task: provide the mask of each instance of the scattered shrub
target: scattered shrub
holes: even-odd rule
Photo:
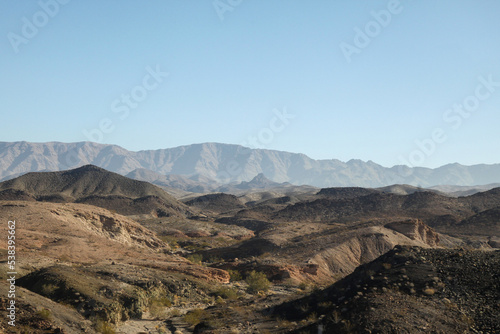
[[[174,309],[170,311],[170,316],[173,317],[177,317],[181,315],[181,313],[179,309]]]
[[[43,309],[37,312],[38,317],[39,315],[42,319],[46,320],[48,320],[52,319],[52,312],[50,310],[46,309]]]
[[[383,268],[387,270],[391,269],[392,267],[393,266],[389,263],[382,263]]]
[[[292,323],[289,321],[285,319],[279,318],[278,317],[277,321],[279,328],[288,328],[292,326]]]
[[[306,320],[311,323],[313,323],[317,321],[318,319],[317,313],[316,312],[312,312],[312,313],[308,315]]]
[[[260,272],[253,271],[248,274],[248,275],[245,280],[248,285],[248,291],[253,294],[257,294],[259,291],[266,292],[268,291],[271,286],[271,282],[269,281],[264,273]]]
[[[106,321],[102,321],[102,320],[97,322],[96,327],[97,332],[101,333],[102,334],[117,334],[113,325]]]
[[[179,246],[178,241],[175,237],[171,236],[159,236],[159,239],[163,241],[168,244],[170,244],[168,245],[174,249],[177,249]]]
[[[216,256],[211,256],[208,260],[209,263],[219,263],[225,261],[221,258]]]
[[[328,318],[328,320],[329,320],[335,324],[338,324],[342,319],[341,313],[339,311],[335,310],[334,310]]]
[[[321,302],[317,305],[321,308],[326,309],[330,308],[333,304],[331,301],[323,301],[325,302]]]
[[[205,310],[201,309],[194,309],[186,314],[184,317],[184,321],[189,324],[193,326],[195,326],[207,317],[207,313]]]
[[[233,270],[229,269],[228,272],[230,276],[230,281],[234,282],[235,281],[241,281],[243,278],[241,274],[238,270]]]
[[[160,298],[155,298],[150,300],[149,303],[149,311],[151,315],[155,318],[161,318],[166,316],[166,307],[170,307],[172,305],[171,301],[167,298],[166,297],[162,297]]]
[[[201,264],[203,259],[203,256],[200,254],[192,254],[188,256],[185,258],[193,263],[197,264]]]
[[[219,296],[223,298],[224,299],[234,300],[238,298],[238,296],[237,291],[229,287],[222,287],[216,291],[214,295]]]
[[[47,296],[52,296],[59,287],[57,285],[51,284],[43,284],[40,291],[42,295]]]
[[[303,282],[301,282],[298,286],[299,289],[304,291],[308,290],[309,286],[307,283]]]

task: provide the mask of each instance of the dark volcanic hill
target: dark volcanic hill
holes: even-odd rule
[[[157,215],[167,215],[189,211],[187,207],[158,187],[148,183],[131,179],[92,165],[87,165],[76,169],[58,172],[47,172],[29,173],[14,179],[0,183],[0,198],[24,200],[32,198],[39,201],[58,202],[75,202],[95,205],[116,211],[127,215],[138,214],[145,214],[153,212]]]
[[[418,218],[428,222],[437,217],[446,217],[456,222],[480,212],[500,206],[500,188],[496,188],[483,193],[479,193],[466,197],[455,198],[441,195],[434,192],[419,191],[408,195],[400,195],[388,193],[382,193],[375,190],[358,188],[331,188],[321,190],[316,199],[300,202],[289,206],[275,213],[271,218],[283,220],[331,221],[342,219],[364,219],[390,217],[398,217],[403,218],[407,217]]]
[[[448,233],[459,234],[472,234],[500,238],[500,206],[491,209],[485,210],[462,221],[454,225],[448,227]]]
[[[56,172],[51,172],[29,173],[12,180],[10,180],[0,183],[0,190],[13,189],[24,191],[36,197],[47,196],[57,194],[74,200],[93,195],[118,195],[133,198],[137,198],[147,196],[156,196],[168,200],[172,198],[160,189],[148,183],[134,180],[92,165],[87,165],[82,167],[68,171]]]
[[[292,320],[298,323],[302,319],[317,319],[314,324],[289,332],[298,333],[491,333],[500,333],[500,251],[480,251],[452,250],[397,246],[392,250],[373,261],[357,268],[353,273],[331,286],[305,297],[274,308],[274,314],[279,317]]]
[[[218,213],[222,213],[230,211],[237,210],[245,208],[245,205],[234,195],[227,194],[221,193],[215,193],[201,196],[191,199],[184,203],[190,206],[198,208],[199,210],[204,211],[209,210]]]
[[[376,192],[369,195],[349,198],[329,198],[328,196],[307,202],[302,202],[289,206],[273,215],[273,219],[286,220],[297,220],[320,221],[327,222],[342,219],[362,219],[395,217],[406,218],[410,217],[426,220],[432,217],[444,215],[450,215],[457,216],[457,219],[464,218],[473,213],[469,206],[462,203],[453,198],[438,195],[432,192],[418,192],[408,195],[401,195],[381,193]]]
[[[324,188],[320,190],[317,194],[318,195],[326,197],[330,199],[345,199],[359,197],[374,194],[381,193],[374,189],[355,187],[335,187],[333,188]]]

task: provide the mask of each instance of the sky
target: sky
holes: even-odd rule
[[[0,51],[1,141],[60,142],[90,141],[121,146],[132,151],[166,148],[205,142],[217,142],[306,154],[313,159],[369,160],[387,167],[403,164],[411,166],[435,167],[456,162],[466,165],[500,163],[500,44],[497,36],[500,31],[500,1],[496,0],[344,0],[284,1],[246,0],[85,0],[62,0],[18,1],[0,0]]]

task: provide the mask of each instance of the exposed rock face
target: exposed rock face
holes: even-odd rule
[[[413,240],[417,240],[422,242],[428,245],[433,247],[439,245],[439,236],[433,229],[426,225],[420,220],[416,219],[409,220],[400,222],[393,222],[385,225],[385,227],[389,228],[398,232],[404,235]]]
[[[226,271],[191,264],[183,258],[169,254],[170,246],[156,237],[155,233],[127,217],[112,213],[104,209],[81,204],[67,203],[63,204],[55,203],[12,201],[0,202],[0,217],[16,217],[16,221],[23,222],[16,228],[16,233],[24,237],[17,239],[16,249],[19,253],[20,265],[33,269],[43,267],[51,263],[66,262],[77,263],[98,263],[104,261],[120,261],[146,268],[155,268],[164,272],[175,272],[192,276],[208,281],[229,282],[229,275]],[[6,233],[6,223],[2,231]]]
[[[322,279],[326,281],[333,279],[337,279],[351,273],[355,268],[364,263],[371,261],[390,250],[397,245],[412,245],[424,247],[435,247],[439,241],[439,236],[430,228],[418,220],[411,220],[411,221],[387,224],[385,228],[380,226],[375,226],[359,230],[345,235],[344,240],[314,255],[307,263],[318,264],[318,279]],[[394,228],[387,226],[394,224]]]
[[[358,234],[347,237],[345,241],[331,247],[314,255],[308,262],[318,265],[319,277],[326,281],[344,276],[348,274],[361,264],[374,259],[394,247],[398,242],[402,242],[400,238],[396,238],[385,233],[379,228],[374,227],[365,230]]]
[[[278,263],[279,261],[267,261],[258,261],[240,262],[226,263],[221,266],[224,270],[233,270],[235,269],[243,273],[247,273],[253,270],[265,273],[269,280],[281,282],[288,279],[293,279],[298,282],[303,281],[307,278],[313,281],[318,272],[318,264],[305,264],[299,265]]]
[[[47,298],[73,306],[78,312],[87,318],[98,316],[105,320],[115,323],[133,318],[140,319],[152,299],[162,297],[174,302],[175,296],[181,296],[186,300],[198,302],[207,296],[202,283],[187,276],[171,275],[171,271],[159,270],[155,268],[121,264],[117,265],[98,265],[79,267],[60,265],[51,266],[31,273],[18,280],[18,285],[22,286]],[[225,272],[221,270],[204,270],[213,273],[213,278],[223,278]]]
[[[130,245],[134,244],[148,247],[155,250],[159,249],[170,250],[170,246],[164,242],[158,239],[154,233],[134,222],[121,218],[117,215],[108,215],[104,212],[81,211],[77,211],[73,214],[75,218],[80,220],[84,226],[94,231],[96,234],[104,236],[124,244]],[[50,211],[58,216],[62,214],[61,210],[55,210]]]

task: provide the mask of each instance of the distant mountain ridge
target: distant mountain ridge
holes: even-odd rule
[[[451,185],[464,186],[481,185],[500,182],[500,164],[464,166],[459,164],[449,164],[435,169],[403,166],[385,167],[370,161],[352,160],[344,162],[335,159],[329,160],[314,160],[303,154],[261,149],[251,149],[237,145],[213,143],[195,144],[173,148],[133,152],[116,145],[108,145],[89,142],[67,143],[54,142],[44,143],[14,142],[0,142],[0,180],[6,180],[29,172],[66,170],[89,164],[95,165],[120,174],[126,175],[138,169],[145,169],[163,175],[181,175],[192,180],[200,179],[213,181],[222,184],[248,182],[261,173],[271,181],[279,183],[287,182],[298,185],[305,184],[320,187],[381,187],[396,184],[406,184],[423,187],[429,187],[437,185]],[[185,179],[178,182],[191,183]]]

